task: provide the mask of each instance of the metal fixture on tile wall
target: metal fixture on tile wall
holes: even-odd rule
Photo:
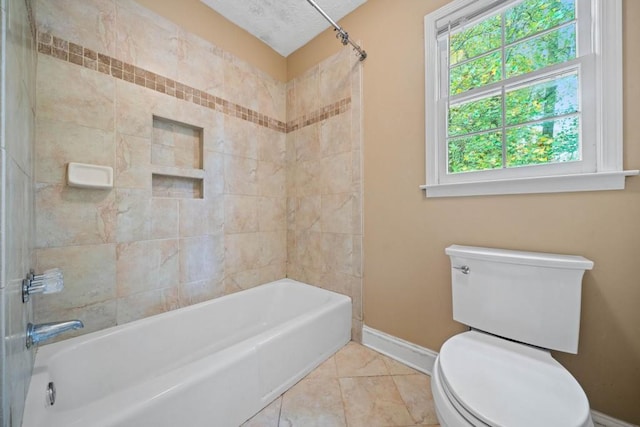
[[[23,281],[22,288],[22,301],[25,303],[29,301],[30,295],[39,293],[46,294],[61,292],[64,286],[63,273],[60,268],[55,268],[44,271],[42,274],[36,275],[32,269]]]
[[[349,35],[345,30],[341,27],[331,18],[312,0],[307,0],[334,28],[334,31],[337,31],[336,37],[340,40],[343,45],[351,44],[354,50],[358,52],[360,61],[362,61],[367,58],[367,53],[357,44],[350,40]]]
[[[72,330],[80,329],[84,327],[83,321],[78,320],[67,320],[67,321],[36,324],[28,323],[26,335],[26,347],[30,348],[34,345],[36,345],[43,341],[51,339],[65,332]]]

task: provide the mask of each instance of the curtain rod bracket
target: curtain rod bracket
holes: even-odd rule
[[[334,21],[312,0],[306,0],[334,27],[334,31],[337,31],[336,38],[338,38],[343,45],[351,44],[353,48],[359,56],[359,60],[362,61],[367,58],[367,53],[357,44],[350,40],[348,33]]]

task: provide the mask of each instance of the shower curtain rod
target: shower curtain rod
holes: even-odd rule
[[[357,44],[350,40],[348,33],[341,27],[330,17],[312,0],[306,0],[334,27],[334,31],[337,31],[336,37],[340,40],[343,45],[351,44],[354,50],[358,52],[360,61],[362,61],[367,58],[367,53]]]

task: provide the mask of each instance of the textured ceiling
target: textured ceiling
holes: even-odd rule
[[[321,14],[315,10],[307,0],[200,0],[205,4],[229,20],[247,31],[267,44],[277,52],[286,57],[330,26]],[[315,0],[317,4],[336,22],[365,2],[367,0]]]

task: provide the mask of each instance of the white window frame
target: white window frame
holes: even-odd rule
[[[571,62],[577,63],[581,73],[581,86],[585,77],[594,82],[581,91],[583,120],[582,132],[589,134],[581,138],[581,144],[588,144],[593,148],[584,147],[584,161],[571,164],[555,164],[456,174],[448,174],[446,148],[446,104],[440,95],[442,85],[440,75],[448,80],[448,72],[443,76],[443,62],[447,60],[440,57],[437,33],[442,24],[493,6],[500,9],[523,0],[456,0],[425,16],[425,50],[426,174],[427,184],[419,187],[426,190],[426,197],[440,197],[608,190],[624,189],[625,177],[638,174],[638,170],[623,170],[622,90],[622,0],[578,0],[580,7],[589,11],[590,43],[586,49],[587,55]],[[579,32],[581,52],[585,53],[585,31]]]

